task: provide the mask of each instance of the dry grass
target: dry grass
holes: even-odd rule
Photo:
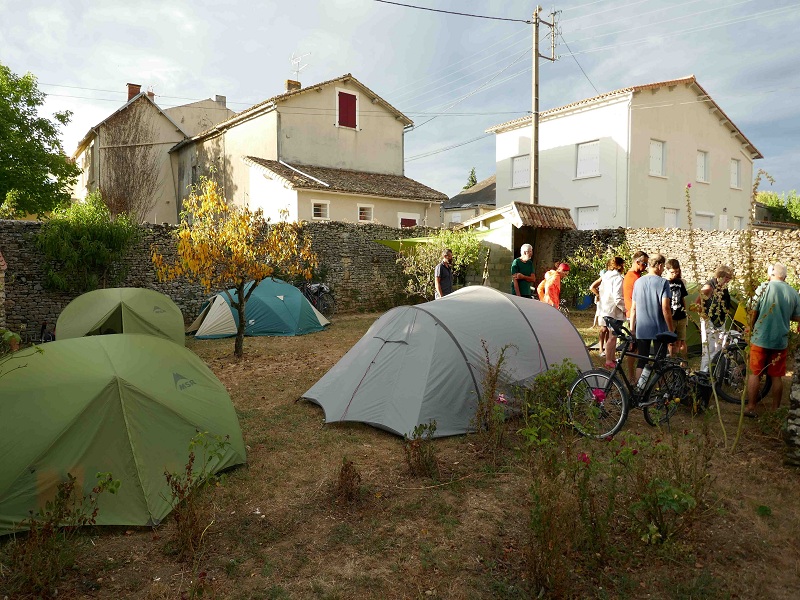
[[[238,412],[248,450],[248,466],[231,472],[226,485],[215,489],[216,521],[206,534],[204,550],[194,565],[181,564],[161,551],[168,531],[101,529],[58,594],[66,597],[159,599],[189,597],[193,590],[204,598],[458,598],[530,598],[524,563],[528,517],[529,470],[512,434],[504,460],[492,467],[478,457],[470,435],[435,441],[440,471],[437,481],[411,477],[404,459],[403,439],[361,424],[323,425],[323,412],[314,404],[296,400],[359,339],[378,315],[340,316],[327,332],[295,338],[247,338],[242,362],[232,360],[232,340],[188,342],[228,387]],[[782,466],[782,444],[774,432],[762,433],[758,423],[746,422],[741,448],[733,455],[720,448],[713,463],[714,503],[678,541],[662,547],[641,546],[630,552],[621,551],[601,569],[602,586],[582,586],[586,573],[576,573],[574,597],[619,598],[795,598],[800,580],[800,485],[797,472]],[[358,504],[336,502],[335,491],[343,458],[350,460],[360,476]],[[655,434],[635,412],[625,428],[647,435]],[[722,417],[731,432],[735,427],[736,407],[724,405]],[[690,415],[679,413],[675,428],[694,428]],[[577,312],[572,319],[584,332],[591,317]]]

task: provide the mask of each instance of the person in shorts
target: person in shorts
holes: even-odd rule
[[[678,356],[686,360],[688,356],[688,351],[686,340],[688,318],[686,310],[686,299],[688,292],[681,276],[681,268],[678,259],[671,259],[666,261],[666,269],[667,279],[670,285],[671,303],[674,331],[677,336],[677,340],[669,346],[669,354],[673,357]]]
[[[753,300],[750,318],[751,333],[750,364],[751,372],[748,378],[747,392],[748,401],[744,415],[753,419],[756,415],[756,405],[759,391],[761,375],[765,374],[771,378],[772,409],[779,409],[782,399],[783,377],[786,373],[786,362],[790,321],[800,322],[800,293],[785,282],[787,271],[783,264],[776,263],[768,268],[769,281],[762,283],[757,290]]]

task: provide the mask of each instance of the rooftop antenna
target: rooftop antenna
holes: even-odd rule
[[[310,55],[310,52],[296,57],[293,52],[290,58],[290,62],[292,66],[291,73],[292,71],[295,80],[299,80],[300,72],[308,66],[308,64],[300,65],[303,58]]]

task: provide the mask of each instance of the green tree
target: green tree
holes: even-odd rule
[[[470,188],[476,185],[477,183],[475,168],[473,167],[470,172],[467,183],[462,189],[465,190]]]
[[[442,249],[449,248],[453,251],[453,281],[461,280],[477,268],[481,243],[475,231],[470,229],[460,230],[441,230],[436,234],[425,239],[425,243],[411,241],[401,244],[398,262],[401,266],[404,274],[408,277],[406,291],[407,296],[430,300],[434,298],[435,287],[434,270],[441,258]]]
[[[778,194],[775,192],[769,192],[763,191],[757,193],[756,201],[768,206],[772,215],[772,219],[776,221],[794,223],[800,223],[800,197],[794,189],[786,194]]]
[[[53,216],[44,223],[37,237],[37,245],[49,260],[45,267],[45,284],[52,289],[82,293],[100,287],[112,286],[123,280],[126,272],[122,260],[141,233],[137,225],[124,213],[112,218],[110,211],[98,192],[94,192],[83,202],[77,202],[55,212]]]
[[[65,154],[59,139],[60,127],[66,125],[71,117],[70,111],[56,112],[51,119],[39,116],[38,112],[45,100],[45,94],[39,90],[35,76],[29,73],[19,77],[0,62],[0,158],[0,204],[15,203],[17,213],[43,214],[70,200],[70,190],[80,170]]]

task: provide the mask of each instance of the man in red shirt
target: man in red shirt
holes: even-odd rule
[[[637,251],[633,256],[633,261],[630,269],[626,274],[623,281],[623,292],[625,307],[626,319],[629,319],[631,310],[633,289],[634,285],[648,267],[648,254],[642,251]],[[630,380],[635,382],[634,376],[636,359],[631,356],[627,361],[627,370]],[[635,344],[631,349],[632,352],[636,352]]]

